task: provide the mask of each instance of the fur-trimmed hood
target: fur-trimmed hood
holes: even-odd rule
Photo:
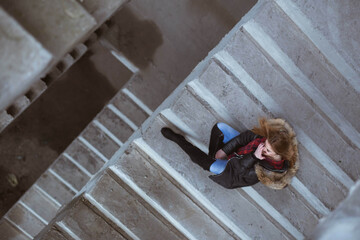
[[[268,122],[270,126],[274,126],[281,127],[286,131],[287,131],[291,139],[291,143],[290,150],[293,156],[288,159],[289,163],[289,167],[286,171],[281,173],[272,171],[266,169],[258,163],[255,166],[255,171],[259,181],[265,185],[270,188],[279,190],[284,188],[289,185],[292,179],[296,173],[299,167],[298,150],[296,137],[295,133],[291,127],[285,120],[281,119],[269,119]]]

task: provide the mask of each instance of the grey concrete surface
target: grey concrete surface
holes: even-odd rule
[[[181,239],[182,237],[176,232],[157,218],[148,208],[143,201],[139,199],[128,190],[119,184],[112,178],[108,175],[104,175],[99,182],[99,183],[89,194],[100,204],[116,218],[120,221],[136,236],[140,239],[155,239],[163,237],[169,239]],[[103,191],[105,186],[112,186],[113,191]],[[131,208],[131,212],[127,210]]]
[[[1,91],[0,96],[0,111],[2,111],[6,108],[16,99],[27,91],[34,82],[47,67],[52,59],[52,55],[17,22],[0,7],[0,29],[1,33],[0,42],[1,47],[0,52],[0,87]]]
[[[20,234],[20,232],[15,228],[10,223],[3,219],[0,222],[0,230],[2,234],[10,239],[12,239],[27,240],[32,239],[28,237]]]
[[[38,218],[31,213],[25,210],[23,206],[21,205],[16,205],[10,213],[8,217],[16,224],[22,229],[27,232],[30,236],[34,237],[44,228],[45,224],[45,223],[41,222]]]
[[[124,4],[130,0],[107,0],[99,2],[100,1],[94,0],[89,0],[85,1],[81,0],[77,0],[77,2],[83,6],[96,20],[99,24],[107,20],[113,13],[116,10]]]
[[[328,240],[341,239],[345,239],[354,240],[359,238],[360,232],[360,205],[359,201],[360,197],[360,183],[358,180],[355,185],[351,189],[348,195],[344,201],[340,203],[338,207],[330,214],[322,220],[315,230],[311,237],[313,239]]]
[[[185,195],[177,186],[173,184],[163,172],[157,167],[152,165],[153,161],[147,161],[148,156],[138,151],[136,146],[132,146],[134,147],[129,149],[128,153],[123,155],[114,166],[117,169],[128,177],[132,181],[149,197],[158,204],[186,229],[188,230],[193,237],[200,239],[200,238],[213,239],[228,239],[232,237],[229,234],[217,224],[199,207],[193,204],[192,200]],[[102,188],[104,191],[106,188]]]
[[[74,208],[71,215],[67,218],[62,221],[65,226],[71,226],[73,233],[77,236],[82,239],[112,239],[116,240],[121,239],[119,240],[125,239],[120,235],[105,222],[104,222],[102,218],[95,213],[90,209],[83,203],[78,203]]]
[[[1,172],[4,179],[1,186],[2,198],[2,216],[66,148],[94,117],[104,105],[124,84],[131,76],[130,72],[99,44],[92,44],[90,52],[86,54],[59,79],[3,132],[0,137],[0,143]],[[125,36],[119,35],[117,39],[130,50],[130,60],[148,66],[140,74],[148,80],[141,79],[137,80],[139,90],[157,87],[156,96],[164,99],[191,70],[241,17],[256,2],[227,0],[221,3],[214,1],[200,1],[183,1],[176,3],[166,3],[163,7],[161,2],[154,3],[159,7],[152,6],[144,2],[137,2],[122,11],[115,17],[115,22],[120,18],[119,26],[127,30]],[[69,155],[82,164],[92,174],[99,170],[103,163],[101,159],[89,150],[77,140],[77,146],[69,148]],[[151,58],[149,54],[141,55],[149,46],[146,40],[157,34],[161,34],[163,39],[162,50],[156,53],[156,58]],[[198,31],[206,34],[206,38],[202,37],[200,42],[197,38],[185,41],[186,47],[182,41],[171,42],[179,32],[176,25],[180,25],[184,36]],[[129,127],[123,124],[123,132],[121,127],[112,130],[120,140],[125,141],[132,131]],[[6,176],[14,172],[19,182],[18,186],[14,188],[7,183]],[[132,120],[138,126],[145,116],[142,110]],[[114,105],[121,110],[126,108],[133,109],[132,103],[124,106],[114,100]],[[148,96],[151,100],[153,110],[162,100]],[[170,11],[168,15],[165,9],[179,6],[181,11]],[[166,78],[174,72],[178,77]],[[149,34],[139,36],[138,32],[145,32]],[[169,57],[174,64],[169,68]],[[49,82],[53,82],[54,78],[44,79]],[[99,121],[110,128],[114,128],[104,122]],[[203,20],[199,17],[199,12],[204,16]],[[162,32],[154,31],[154,26]],[[158,65],[162,71],[154,68]],[[157,83],[157,79],[161,79],[162,83]],[[154,73],[160,77],[153,78]],[[154,51],[153,47],[146,51]],[[148,31],[146,26],[152,26]],[[169,26],[172,21],[174,27]],[[175,52],[168,49],[177,49]],[[161,12],[156,10],[162,8]],[[127,18],[122,16],[132,16]]]
[[[104,162],[94,153],[88,150],[84,144],[82,143],[77,139],[76,138],[69,146],[66,150],[67,154],[74,159],[89,172],[89,173],[94,174],[99,171],[101,167],[102,167]]]
[[[358,40],[360,37],[360,24],[357,17],[360,15],[360,5],[359,1],[351,0],[341,2],[333,0],[329,1],[324,0],[313,2],[314,1],[295,0],[296,5],[311,22],[315,29],[325,36],[325,37],[336,50],[357,73],[359,78],[360,68],[360,53],[359,55],[360,44]],[[353,75],[353,81],[356,81]],[[351,75],[351,72],[347,73]]]
[[[156,1],[149,5],[146,1],[132,1],[111,19],[118,26],[108,33],[107,39],[121,52],[140,69],[142,77],[127,87],[153,110],[161,103],[190,72],[195,65],[205,57],[208,53],[219,41],[257,1],[235,1],[231,0],[223,1],[206,1],[202,0],[192,1],[185,0],[173,2],[169,1]]]
[[[28,207],[32,209],[41,217],[46,221],[49,223],[56,214],[59,207],[45,195],[38,189],[38,188],[34,187],[28,190],[22,199],[23,203],[27,205]]]
[[[15,1],[2,0],[0,5],[10,14],[29,32],[37,39],[57,58],[61,58],[74,47],[74,45],[82,39],[85,35],[91,31],[96,24],[95,19],[79,4],[75,1],[59,1],[55,0],[51,1],[21,1],[23,0]]]
[[[146,235],[146,227],[135,228],[135,224],[145,224],[133,212],[150,217],[160,232],[151,233],[165,236],[172,233],[162,230],[168,227],[177,235],[189,238],[198,233],[192,220],[174,219],[187,214],[172,208],[173,198],[159,197],[165,194],[158,188],[173,183],[183,194],[175,200],[187,201],[189,197],[194,212],[199,208],[230,235],[235,238],[257,238],[296,239],[309,237],[320,218],[328,214],[344,198],[351,185],[359,176],[356,158],[359,149],[355,131],[348,135],[353,123],[348,120],[352,112],[340,110],[341,101],[326,101],[340,93],[314,87],[317,78],[312,76],[334,76],[332,87],[343,86],[346,76],[336,78],[339,73],[334,74],[334,59],[320,50],[316,53],[312,40],[294,44],[294,48],[285,48],[279,35],[283,34],[285,38],[310,38],[305,31],[293,32],[295,22],[287,22],[289,28],[282,28],[270,21],[266,21],[261,14],[265,12],[267,17],[277,19],[276,23],[282,21],[278,3],[282,2],[281,9],[287,9],[285,1],[271,1],[263,1],[248,16],[254,20],[240,22],[210,54],[154,113],[121,149],[121,144],[116,145],[116,136],[112,133],[118,124],[108,125],[105,130],[94,120],[82,134],[85,140],[79,139],[97,155],[107,162],[105,168],[116,162],[119,172],[114,168],[97,174],[80,193],[86,192],[71,202],[52,222],[57,226],[63,224],[76,235],[86,239],[102,235],[119,239],[134,235]],[[254,126],[259,116],[286,118],[297,132],[300,148],[301,168],[289,187],[281,191],[270,190],[259,184],[252,187],[228,191],[206,178],[209,174],[199,168],[173,143],[163,138],[160,133],[161,127],[168,126],[182,133],[192,142],[206,152],[210,130],[215,122],[224,121],[242,130]],[[308,52],[314,55],[314,69],[296,59],[310,59]],[[141,155],[132,154],[132,149],[127,147],[135,137],[142,137],[133,141]],[[145,76],[127,88],[138,93],[142,91],[135,87]],[[143,58],[137,64],[141,69],[147,65]],[[358,96],[349,93],[349,101],[356,101]],[[156,184],[146,185],[147,180],[157,178]],[[110,34],[120,30],[110,27]],[[298,57],[303,52],[298,49],[306,49],[304,56]],[[159,172],[167,178],[158,179]],[[290,17],[291,13],[284,10],[284,14]],[[145,26],[155,26],[145,21]],[[108,123],[114,118],[107,116]],[[124,227],[120,221],[126,219]],[[138,96],[144,101],[147,97]],[[49,228],[41,233],[46,234]],[[176,217],[170,217],[174,212]]]
[[[297,77],[293,72],[304,74],[309,70],[309,66],[303,68],[300,62],[295,62],[296,48],[313,48],[312,42],[304,42],[304,46],[285,49],[289,57],[279,59],[275,52],[264,51],[263,44],[269,37],[260,40],[254,31],[272,24],[259,19],[256,26],[253,21],[246,23],[226,39],[226,46],[222,45],[223,51],[216,53],[214,63],[208,59],[185,80],[186,88],[183,83],[160,107],[142,129],[142,137],[148,146],[143,145],[143,152],[156,152],[160,157],[153,153],[151,159],[155,156],[152,165],[161,162],[160,167],[183,187],[195,189],[196,194],[191,196],[196,204],[203,194],[207,200],[206,207],[214,206],[227,216],[231,231],[240,233],[233,225],[239,226],[245,232],[245,236],[255,237],[298,238],[309,237],[320,218],[330,212],[344,198],[352,182],[359,177],[354,156],[358,150],[355,143],[344,134],[345,128],[335,125],[332,118],[333,112],[339,111],[335,106],[332,112],[328,111],[321,98],[337,97],[337,93],[329,93],[322,97],[312,95],[318,89],[308,90],[306,84],[300,84],[292,77]],[[252,188],[231,191],[222,189],[206,178],[208,174],[192,163],[184,153],[171,142],[164,139],[159,133],[162,126],[169,126],[185,134],[190,140],[201,148],[208,143],[208,135],[213,124],[218,121],[224,121],[237,126],[239,130],[252,127],[259,116],[282,117],[288,120],[294,127],[298,135],[302,165],[298,175],[290,186],[281,192],[270,190],[260,185],[256,185]],[[331,76],[333,69],[329,61],[320,59],[324,56],[320,52],[314,58],[315,63],[314,75]],[[269,2],[261,6],[270,18],[274,13],[278,18],[277,9]],[[284,34],[285,28],[277,32],[277,26],[273,26],[273,38],[281,33],[291,37],[291,26]],[[349,154],[339,162],[338,154],[346,154],[340,150],[345,149]],[[342,119],[345,123],[350,116],[343,112]],[[349,95],[350,101],[356,101],[357,94]],[[242,206],[249,206],[244,209],[237,208],[240,201]],[[160,113],[160,118],[157,114],[166,107],[170,108]],[[240,212],[252,209],[251,214]],[[133,175],[136,168],[129,168]],[[332,81],[342,86],[343,82]],[[97,182],[93,182],[91,187],[95,187]],[[281,43],[275,42],[275,44],[284,47]],[[226,207],[219,204],[226,202]],[[283,67],[289,65],[289,70]],[[236,204],[230,199],[236,199]],[[285,64],[279,60],[286,60]],[[310,80],[316,82],[312,77]],[[246,214],[246,219],[242,218]]]

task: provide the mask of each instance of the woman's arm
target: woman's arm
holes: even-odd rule
[[[223,146],[222,151],[227,155],[228,155],[234,152],[239,148],[246,145],[250,142],[254,140],[257,135],[251,131],[250,130],[246,130],[239,135],[230,140],[230,141]]]

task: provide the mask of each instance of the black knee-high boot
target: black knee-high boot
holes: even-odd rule
[[[174,132],[169,128],[162,128],[161,131],[162,135],[166,138],[178,144],[182,149],[184,151],[187,153],[192,161],[200,166],[205,170],[209,171],[211,164],[216,161],[215,160],[203,152],[198,148],[194,146],[190,143],[181,135]]]
[[[209,156],[213,158],[215,158],[215,156],[216,152],[224,146],[223,139],[224,141],[224,135],[221,131],[217,126],[217,124],[215,124],[211,131],[209,147]]]

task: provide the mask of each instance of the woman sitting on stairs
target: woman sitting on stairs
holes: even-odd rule
[[[259,127],[255,127],[251,130],[247,130],[241,133],[232,128],[224,123],[218,123],[214,125],[211,132],[209,148],[209,156],[190,143],[181,135],[174,132],[169,128],[163,128],[161,131],[164,137],[178,144],[189,156],[191,160],[206,170],[216,174],[210,176],[211,179],[226,188],[234,188],[254,185],[260,181],[260,182],[273,189],[280,189],[284,188],[288,185],[298,169],[298,154],[297,143],[293,129],[282,119],[271,119],[267,120],[262,117],[259,121]]]

